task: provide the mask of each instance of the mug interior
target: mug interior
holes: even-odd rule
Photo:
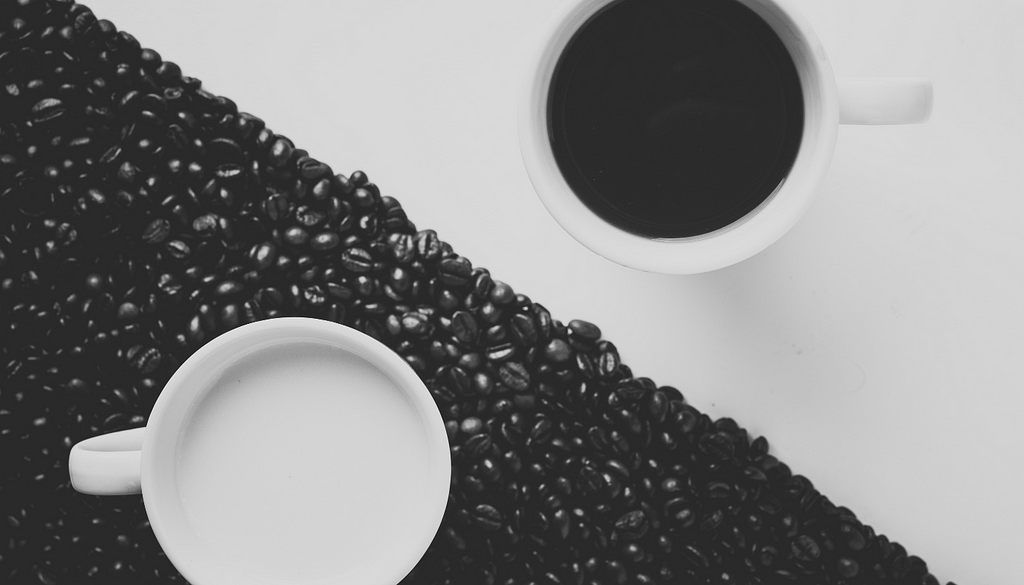
[[[209,342],[185,362],[168,382],[150,417],[142,452],[142,490],[149,520],[167,556],[189,581],[196,584],[273,583],[360,583],[394,585],[416,565],[435,535],[447,504],[451,467],[447,437],[440,414],[423,383],[396,353],[364,334],[336,323],[306,318],[276,318],[239,327]]]
[[[705,234],[683,238],[648,238],[629,233],[606,222],[591,211],[573,192],[564,179],[555,161],[549,134],[548,103],[551,81],[562,54],[575,34],[591,17],[616,2],[630,0],[570,0],[563,4],[544,33],[530,66],[519,102],[519,135],[522,156],[530,179],[541,201],[559,224],[582,244],[608,259],[623,265],[651,272],[674,273],[696,273],[724,267],[754,255],[782,236],[807,209],[830,163],[838,130],[838,102],[833,74],[823,47],[810,26],[797,11],[784,0],[737,0],[762,18],[777,34],[796,65],[804,101],[804,125],[799,149],[790,171],[776,190],[751,212],[727,226]]]

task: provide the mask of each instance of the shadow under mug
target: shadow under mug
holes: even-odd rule
[[[555,159],[548,132],[548,97],[554,72],[562,54],[577,31],[594,15],[616,0],[570,0],[562,4],[543,33],[529,64],[518,101],[518,131],[522,158],[533,187],[552,217],[576,240],[598,254],[618,264],[650,272],[677,274],[699,273],[726,267],[759,253],[786,233],[809,207],[829,167],[835,148],[839,124],[908,124],[925,122],[930,116],[933,102],[932,84],[928,79],[915,77],[835,77],[823,47],[807,20],[786,0],[738,0],[765,21],[779,37],[796,65],[803,96],[805,117],[799,150],[789,173],[775,191],[745,216],[726,226],[706,234],[681,238],[648,238],[629,233],[601,219],[577,197],[562,176]]]
[[[318,585],[362,584],[395,585],[417,564],[436,534],[447,505],[451,472],[449,444],[443,420],[427,388],[404,360],[377,340],[341,324],[310,318],[284,317],[255,322],[230,330],[202,346],[177,369],[158,396],[146,427],[96,436],[76,444],[70,452],[69,469],[74,489],[92,495],[142,494],[147,515],[159,543],[174,566],[194,585],[278,584],[300,582]]]

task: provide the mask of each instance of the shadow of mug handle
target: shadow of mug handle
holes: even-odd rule
[[[141,451],[146,428],[142,427],[92,437],[79,442],[73,446],[70,453],[68,466],[72,485],[76,491],[91,495],[124,495],[141,494]]]
[[[928,78],[914,77],[836,77],[840,112],[840,124],[875,125],[917,124],[926,122],[930,117],[934,100],[932,83]]]

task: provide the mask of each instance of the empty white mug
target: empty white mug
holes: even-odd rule
[[[822,44],[805,18],[786,0],[737,0],[762,18],[781,39],[796,66],[803,95],[805,117],[799,152],[785,180],[759,206],[729,225],[705,234],[681,238],[648,238],[622,230],[599,217],[577,197],[562,176],[553,154],[548,129],[548,103],[552,77],[562,54],[577,31],[599,11],[618,0],[570,0],[562,4],[548,26],[541,33],[526,72],[518,102],[518,124],[520,147],[527,173],[542,203],[564,230],[586,247],[616,263],[645,271],[674,274],[697,273],[725,267],[745,259],[766,248],[788,231],[808,208],[830,164],[836,143],[839,124],[907,124],[925,122],[930,116],[933,99],[932,82],[923,78],[836,78]]]
[[[178,368],[159,395],[146,427],[107,434],[85,440],[73,446],[68,463],[73,486],[80,492],[98,495],[142,494],[153,532],[172,563],[193,585],[278,584],[289,583],[395,585],[415,566],[435,536],[447,504],[451,472],[450,450],[442,418],[427,389],[408,364],[383,344],[351,328],[323,320],[290,317],[259,321],[233,329],[205,344]]]

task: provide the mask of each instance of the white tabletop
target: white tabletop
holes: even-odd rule
[[[534,193],[519,155],[514,108],[522,68],[541,25],[557,6],[550,0],[487,1],[335,0],[307,2],[198,0],[155,3],[126,0],[89,0],[88,6],[150,47],[340,172],[364,170],[385,194],[397,197],[419,228],[433,228],[460,253],[552,311],[563,322],[577,317],[597,323],[635,373],[681,389],[690,402],[713,417],[731,416],[752,433],[766,435],[775,453],[833,500],[925,560],[941,582],[988,584],[1020,582],[1017,556],[1024,547],[1024,506],[1018,498],[1024,481],[1024,434],[1016,427],[1024,406],[1024,195],[1019,169],[1024,158],[1024,5],[1016,1],[954,2],[950,0],[792,0],[815,26],[839,75],[918,75],[932,77],[936,96],[933,117],[927,125],[900,127],[843,127],[830,173],[815,203],[793,230],[768,250],[735,266],[702,275],[668,276],[643,273],[615,265],[580,246],[550,218]]]

